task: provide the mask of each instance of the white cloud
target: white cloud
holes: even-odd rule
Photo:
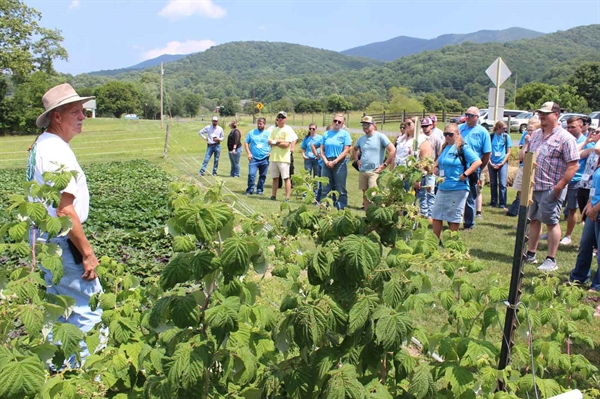
[[[213,0],[169,0],[168,4],[159,12],[159,16],[175,20],[186,18],[196,14],[204,17],[216,19],[222,18],[226,15],[227,11],[218,5],[214,4]]]
[[[72,0],[69,6],[69,9],[75,9],[79,7],[80,5],[80,0]]]
[[[204,51],[216,44],[214,41],[206,39],[204,40],[188,40],[184,42],[172,41],[162,48],[158,48],[146,51],[143,55],[142,59],[145,60],[155,58],[164,54],[187,54]]]

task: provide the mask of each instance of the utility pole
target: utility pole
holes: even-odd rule
[[[514,83],[515,91],[514,95],[513,104],[514,108],[516,109],[516,105],[517,89],[517,74],[515,74],[515,85]]]
[[[161,130],[163,127],[163,77],[164,73],[163,66],[163,62],[161,62],[160,69],[160,106],[161,122],[161,126],[160,124]]]

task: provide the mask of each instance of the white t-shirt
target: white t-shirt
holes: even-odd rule
[[[52,133],[44,132],[37,140],[31,150],[29,157],[27,171],[27,181],[35,180],[40,184],[44,184],[43,173],[48,172],[56,171],[64,167],[65,170],[78,172],[77,177],[72,179],[66,188],[62,191],[71,194],[75,197],[74,202],[74,208],[82,224],[87,220],[89,213],[89,193],[87,185],[86,177],[68,143],[58,136]],[[47,210],[51,216],[56,216],[56,208],[47,205]]]
[[[419,159],[419,150],[417,150],[417,154],[413,154],[413,150],[414,136],[409,138],[405,135],[401,135],[396,141],[396,147],[395,164],[396,166],[401,165],[405,166],[407,160],[409,156],[414,155]],[[418,139],[417,149],[420,149],[421,144],[426,140],[426,136],[423,134],[419,134]]]

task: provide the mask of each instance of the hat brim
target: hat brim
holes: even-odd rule
[[[36,118],[36,125],[41,128],[44,128],[48,126],[50,122],[49,117],[50,113],[59,107],[68,104],[82,102],[80,103],[84,103],[92,99],[96,98],[95,96],[83,97],[75,96],[67,99],[54,105]]]

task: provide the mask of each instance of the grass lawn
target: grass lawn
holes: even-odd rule
[[[163,159],[165,135],[157,121],[128,121],[112,119],[90,119],[85,122],[83,133],[71,142],[73,150],[82,164],[145,158],[162,165],[165,169],[185,179],[209,186],[218,182],[224,182],[224,187],[238,198],[237,207],[245,212],[259,212],[265,215],[278,215],[281,202],[270,201],[271,179],[267,178],[264,196],[245,196],[248,166],[247,158],[242,154],[240,178],[229,178],[230,164],[225,146],[221,153],[217,179],[210,176],[202,178],[197,175],[206,149],[206,142],[198,137],[197,131],[206,125],[207,121],[171,122],[167,158]],[[474,230],[461,233],[472,255],[485,263],[486,271],[474,275],[474,280],[485,279],[489,273],[503,275],[508,285],[512,265],[517,219],[508,217],[500,209],[484,206],[490,201],[489,188],[484,190],[483,220],[478,220]],[[0,138],[0,167],[26,167],[27,147],[33,142],[34,136],[9,136]],[[578,224],[573,235],[573,245],[560,247],[557,257],[559,269],[555,274],[565,281],[575,263],[582,227]],[[358,172],[348,166],[349,209],[362,213],[362,196],[358,188]],[[591,324],[582,329],[594,339],[596,345],[600,345],[600,318],[595,318]],[[523,287],[525,291],[532,278],[544,276],[533,266],[526,266]],[[587,349],[585,354],[596,366],[600,366],[600,353]],[[299,145],[296,145],[296,170],[303,168]],[[449,281],[443,276],[430,276],[437,286]],[[240,126],[243,136],[253,127],[250,120]],[[539,257],[542,261],[546,250],[546,242],[542,241],[538,249]],[[441,320],[429,316],[425,322],[436,328]],[[514,198],[515,192],[509,188],[509,204]],[[302,203],[300,198],[292,198],[292,205]],[[277,197],[283,199],[285,194],[280,190]],[[562,221],[561,226],[564,233],[566,223]],[[225,128],[226,136],[230,129]],[[212,168],[211,160],[208,171]]]

